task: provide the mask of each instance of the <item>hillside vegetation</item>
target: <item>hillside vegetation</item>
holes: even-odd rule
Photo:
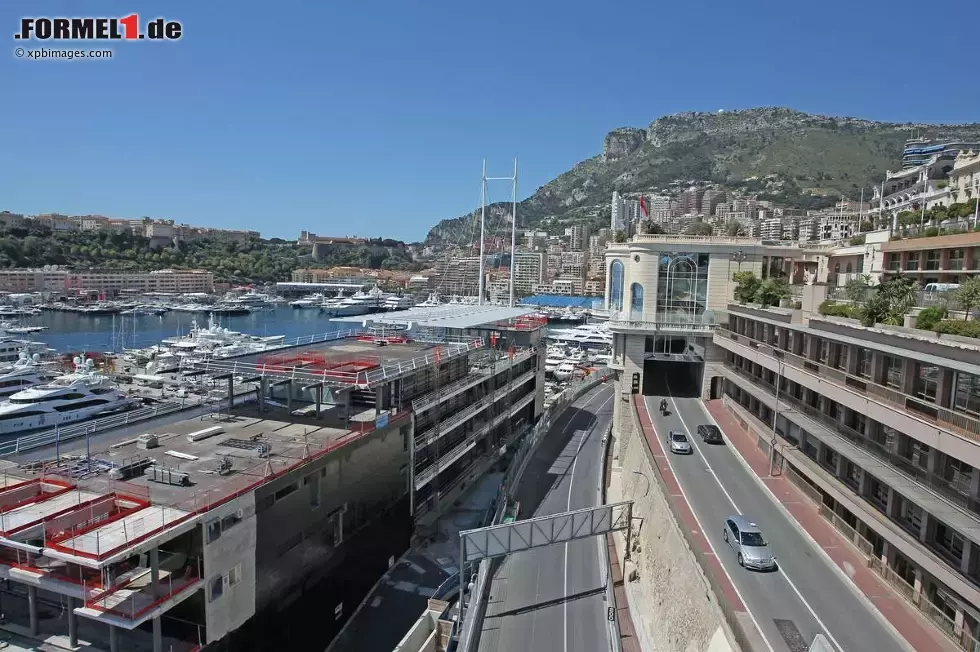
[[[980,124],[962,125],[900,124],[812,115],[784,108],[762,108],[720,113],[685,113],[658,118],[645,129],[619,128],[605,135],[603,153],[581,162],[541,188],[518,205],[518,228],[542,227],[556,233],[571,223],[594,222],[597,226],[608,222],[608,206],[613,192],[659,192],[683,189],[694,182],[710,182],[730,191],[743,191],[790,206],[811,209],[830,206],[842,195],[858,200],[863,187],[867,199],[872,185],[880,183],[888,169],[898,170],[905,141],[915,134],[940,140],[961,139],[980,141]],[[459,238],[460,226],[470,223],[471,214],[439,223],[428,233],[427,242]],[[490,228],[499,228],[510,207],[502,204],[492,206]]]
[[[99,231],[54,232],[46,226],[32,224],[27,228],[0,230],[0,268],[60,265],[81,269],[148,270],[171,268],[205,269],[214,273],[216,280],[237,283],[288,281],[292,271],[301,266],[329,267],[342,265],[389,269],[413,269],[417,267],[400,242],[376,240],[365,245],[330,247],[323,260],[313,263],[309,260],[310,248],[277,239],[270,240],[251,238],[244,242],[237,242],[219,237],[209,237],[180,242],[175,246],[150,248],[150,239],[123,232]]]

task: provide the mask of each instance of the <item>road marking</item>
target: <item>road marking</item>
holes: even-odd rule
[[[585,436],[581,438],[578,444],[569,475],[568,497],[567,500],[566,511],[571,511],[571,498],[574,479],[574,475],[582,445],[594,429],[595,425],[598,421],[598,414],[606,404],[610,402],[614,396],[613,393],[603,404],[599,406],[595,413],[596,419]],[[563,650],[567,651],[568,619],[567,609],[568,599],[567,575],[568,569],[568,541],[564,542],[563,585]]]
[[[654,437],[657,441],[658,446],[664,455],[671,472],[674,477],[681,495],[688,505],[695,520],[712,552],[718,560],[719,566],[726,575],[749,616],[770,652],[775,651],[748,605],[738,588],[733,578],[724,565],[705,529],[687,496],[674,469],[671,459],[660,441],[659,435],[656,430],[646,399],[641,401],[647,414],[654,432]]]
[[[820,618],[815,611],[805,599],[780,563],[779,566],[779,571],[782,576],[801,602],[811,614],[817,623],[837,650],[843,650],[843,648]],[[696,437],[690,436],[692,443],[717,483],[737,514],[743,514],[724,486],[699,447],[695,442]],[[683,426],[690,433],[691,431],[683,417],[682,413],[675,400],[675,408]],[[665,382],[670,393],[669,379]]]

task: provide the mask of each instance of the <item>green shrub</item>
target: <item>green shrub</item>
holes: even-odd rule
[[[924,234],[923,232],[922,237],[937,237],[940,233],[940,229],[937,227],[930,227],[925,229]]]
[[[866,241],[866,236],[862,234],[854,236],[849,239],[849,245],[854,246],[864,245]]]
[[[942,320],[936,327],[936,331],[939,333],[976,338],[980,338],[980,321],[973,320],[969,321],[957,320]]]
[[[795,301],[793,304],[793,309],[798,310],[802,309],[802,301]]]
[[[821,303],[818,309],[821,315],[833,317],[856,318],[857,307],[847,304],[839,304],[830,300],[828,300]]]
[[[918,315],[916,319],[916,327],[925,330],[935,330],[936,325],[948,317],[948,312],[947,308],[939,306],[924,308]]]

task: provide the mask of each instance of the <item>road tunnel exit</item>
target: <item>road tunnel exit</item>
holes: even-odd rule
[[[649,396],[699,397],[701,393],[701,380],[703,372],[703,362],[697,361],[687,361],[648,359],[644,363],[643,388],[642,393]]]

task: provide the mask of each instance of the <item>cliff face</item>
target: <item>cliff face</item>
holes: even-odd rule
[[[639,148],[647,138],[647,132],[641,129],[628,127],[613,130],[605,136],[603,151],[603,161],[608,162],[618,160],[631,154]]]
[[[830,205],[842,195],[857,199],[862,188],[868,189],[882,180],[886,170],[899,168],[904,142],[913,135],[941,140],[970,140],[980,143],[980,124],[958,125],[894,124],[856,118],[813,115],[779,106],[711,113],[691,112],[665,116],[652,121],[645,129],[624,126],[606,134],[601,155],[583,161],[545,185],[518,205],[518,228],[546,227],[558,233],[564,225],[581,222],[607,223],[611,192],[664,192],[675,182],[683,188],[694,182],[711,182],[724,189],[751,192],[790,206],[814,208]],[[459,242],[465,235],[463,225],[471,222],[471,215],[442,221],[431,230],[426,240]],[[500,211],[494,211],[488,230],[503,227]],[[751,179],[770,176],[775,180],[767,186],[760,187]]]

